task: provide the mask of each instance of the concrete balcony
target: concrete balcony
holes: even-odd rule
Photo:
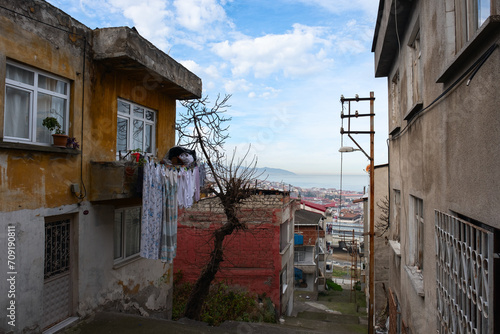
[[[142,197],[142,177],[143,173],[142,168],[137,163],[128,161],[123,161],[101,162],[91,161],[90,168],[91,180],[90,184],[89,197],[90,201],[104,201],[126,199],[137,199]]]

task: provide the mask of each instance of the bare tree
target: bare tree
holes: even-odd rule
[[[219,199],[224,211],[227,221],[212,233],[213,247],[208,260],[201,272],[196,282],[188,300],[185,311],[185,316],[189,318],[199,320],[203,304],[209,292],[210,286],[220,268],[221,264],[224,260],[224,253],[223,244],[226,237],[239,230],[247,229],[246,223],[241,221],[238,217],[239,205],[253,193],[251,189],[256,177],[255,172],[256,160],[252,159],[249,167],[244,167],[243,163],[248,155],[248,151],[242,159],[235,159],[236,151],[234,151],[230,159],[226,159],[223,147],[225,140],[229,137],[228,132],[229,126],[225,124],[231,119],[223,115],[231,105],[227,104],[230,94],[221,99],[219,95],[213,107],[207,107],[208,97],[203,99],[184,101],[180,103],[186,108],[184,113],[180,115],[176,128],[179,134],[179,143],[199,152],[208,165],[207,176],[211,179],[209,191]]]
[[[380,232],[379,237],[383,236],[389,229],[390,225],[389,224],[389,213],[390,207],[389,200],[387,196],[383,196],[385,197],[381,199],[377,203],[377,205],[381,212],[379,216],[377,221],[375,223],[375,228],[378,230],[379,234]]]

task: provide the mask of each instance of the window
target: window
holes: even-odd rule
[[[152,154],[155,149],[154,145],[155,141],[156,115],[155,111],[133,103],[118,99],[117,137],[117,155],[120,151],[122,152],[139,149],[143,152]]]
[[[141,207],[129,208],[119,209],[115,211],[114,228],[114,261],[117,263],[135,256],[140,252],[141,219]]]
[[[397,71],[393,77],[390,83],[390,87],[389,91],[390,97],[390,129],[391,131],[401,124],[400,117],[399,99],[400,95],[399,90],[399,71]]]
[[[412,88],[411,100],[409,104],[411,107],[415,107],[415,105],[422,101],[422,76],[421,55],[421,51],[420,28],[418,21],[417,23],[413,28],[412,32],[409,38],[408,46],[410,47],[411,67],[410,74],[411,72],[411,81],[410,85]]]
[[[457,51],[461,49],[474,35],[478,29],[490,15],[490,0],[455,0],[456,37],[457,47]]]
[[[400,223],[401,211],[401,194],[399,190],[394,189],[393,193],[394,195],[394,208],[393,206],[394,211],[393,213],[395,230],[393,236],[394,240],[398,241],[399,243],[400,239],[400,227],[401,221]]]
[[[306,248],[304,247],[295,247],[294,256],[294,261],[297,262],[305,262],[306,258]]]
[[[409,244],[410,248],[409,257],[409,265],[417,267],[421,270],[423,270],[423,257],[424,235],[423,203],[423,200],[413,196],[410,196],[410,211],[408,228],[409,230]]]
[[[68,130],[69,88],[69,81],[28,67],[8,62],[6,68],[5,108],[4,109],[4,141],[43,144],[51,144],[51,134],[48,129],[42,126],[43,119],[50,116],[56,118],[61,125],[63,132],[67,134]]]
[[[496,301],[499,293],[496,289],[498,285],[498,267],[499,260],[495,258],[495,254],[499,252],[499,230],[464,216],[455,217],[435,210],[436,269],[437,293],[437,321],[439,333],[491,333],[498,332],[498,318],[496,308]]]
[[[281,273],[280,278],[280,285],[282,289],[282,293],[283,295],[286,291],[288,285],[287,282],[287,268],[285,265],[285,267]]]
[[[289,220],[284,223],[280,225],[280,252],[283,252],[286,247],[290,244],[291,237],[290,236],[290,229],[291,231],[290,224],[290,220]]]

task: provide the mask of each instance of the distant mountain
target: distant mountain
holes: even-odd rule
[[[296,175],[296,174],[290,171],[282,169],[276,168],[265,167],[261,168],[256,168],[257,173],[263,173],[263,177],[264,176],[267,174],[272,174],[277,175],[275,174],[282,175]]]

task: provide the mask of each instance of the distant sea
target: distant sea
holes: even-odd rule
[[[296,174],[281,174],[267,173],[261,176],[263,179],[268,174],[267,181],[280,182],[294,186],[304,188],[334,188],[340,190],[341,188],[340,181],[341,183],[340,175],[318,175]],[[342,190],[362,192],[369,184],[369,176],[368,175],[343,175],[342,180]]]

